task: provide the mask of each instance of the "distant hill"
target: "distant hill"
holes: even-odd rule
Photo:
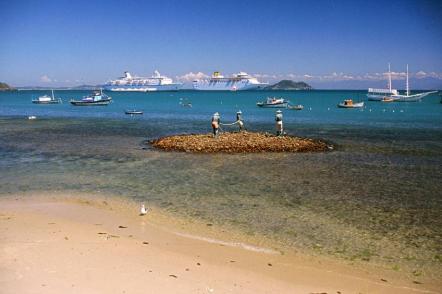
[[[0,91],[9,91],[14,90],[16,89],[12,87],[5,83],[0,82]]]
[[[297,82],[290,80],[281,80],[281,81],[273,85],[266,87],[267,90],[311,90],[312,88],[310,85],[304,82]]]

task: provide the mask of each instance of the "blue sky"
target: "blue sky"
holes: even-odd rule
[[[357,87],[363,84],[385,84],[383,73],[390,61],[399,87],[402,83],[405,67],[408,62],[416,83],[442,85],[442,3],[438,1],[250,1],[166,1],[20,1],[0,0],[0,80],[17,86],[30,85],[60,85],[96,84],[120,76],[125,69],[139,75],[149,75],[156,69],[171,77],[186,81],[205,76],[218,69],[228,75],[242,70],[255,75],[265,82],[286,78],[308,81],[318,87],[333,88]]]

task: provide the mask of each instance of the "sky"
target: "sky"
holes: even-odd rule
[[[95,85],[121,76],[125,70],[140,76],[150,76],[155,69],[165,75],[187,83],[196,78],[203,78],[215,71],[230,75],[243,70],[267,82],[288,79],[307,82],[318,88],[363,88],[368,86],[384,86],[388,62],[392,65],[393,77],[398,88],[403,88],[406,64],[410,66],[411,79],[416,88],[442,88],[442,1],[395,0],[385,1],[334,1],[328,0],[306,1],[212,0],[174,1],[163,0],[149,1],[64,1],[46,1],[0,0],[0,80],[15,86],[67,86],[85,84]]]

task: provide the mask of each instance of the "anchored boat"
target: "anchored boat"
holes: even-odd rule
[[[352,99],[347,99],[337,105],[340,108],[362,108],[364,106],[364,102],[362,102],[354,103]]]
[[[52,96],[44,95],[32,100],[32,103],[37,104],[58,104],[62,103],[62,102],[61,98],[55,98],[54,96],[54,92],[55,91],[51,90],[52,94]]]
[[[383,89],[369,88],[367,94],[368,100],[373,101],[381,101],[386,97],[390,97],[390,96],[399,94],[397,89],[392,89],[392,79],[390,67],[390,62],[388,65],[388,89]]]
[[[288,100],[287,102],[284,98],[268,97],[267,97],[266,101],[262,102],[258,102],[257,105],[258,107],[269,108],[287,108],[288,104]]]
[[[72,99],[71,98],[70,103],[75,106],[105,106],[111,103],[112,102],[112,98],[103,93],[101,89],[99,90],[101,91],[94,91],[92,95],[86,96],[81,99],[82,100],[76,100]]]
[[[125,114],[130,115],[142,115],[143,113],[143,111],[139,110],[127,110],[126,109]]]
[[[425,96],[438,92],[437,91],[433,91],[421,93],[410,95],[409,82],[409,78],[408,65],[407,63],[406,78],[406,94],[404,95],[399,94],[391,95],[390,97],[396,102],[417,102],[421,101]]]
[[[287,108],[293,110],[303,110],[304,106],[302,105],[293,105],[295,106],[288,105]]]

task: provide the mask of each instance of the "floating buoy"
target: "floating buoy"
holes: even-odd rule
[[[142,204],[140,210],[140,215],[146,215],[147,213],[147,209],[144,204]]]

